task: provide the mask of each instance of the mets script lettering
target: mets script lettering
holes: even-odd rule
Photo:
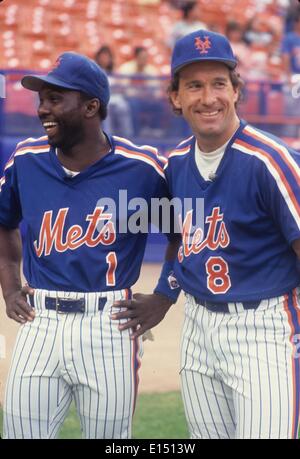
[[[39,240],[34,242],[36,253],[38,257],[44,256],[48,256],[54,248],[58,252],[64,252],[68,250],[74,250],[83,245],[90,247],[95,247],[100,244],[109,245],[115,242],[116,236],[115,226],[111,220],[112,214],[108,213],[104,213],[104,207],[96,207],[92,214],[87,215],[86,219],[89,223],[85,233],[82,227],[78,224],[72,225],[68,230],[65,237],[64,236],[66,229],[66,217],[70,208],[64,208],[60,209],[54,223],[52,222],[53,216],[53,211],[49,211],[45,212],[43,218],[39,235]],[[97,226],[101,221],[106,223],[102,225],[100,231],[97,230]]]
[[[193,210],[188,211],[183,222],[182,233],[182,245],[179,250],[178,255],[179,262],[182,262],[184,257],[188,257],[192,254],[199,254],[205,247],[213,251],[220,247],[224,248],[228,246],[230,242],[229,234],[228,234],[225,223],[223,220],[223,213],[220,212],[220,207],[214,207],[212,211],[211,215],[207,216],[205,222],[209,225],[206,238],[203,241],[203,229],[197,228],[192,234],[192,222]]]

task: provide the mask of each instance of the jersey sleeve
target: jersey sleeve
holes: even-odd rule
[[[264,176],[262,180],[263,192],[267,208],[271,212],[275,225],[279,227],[285,238],[289,244],[300,238],[300,154],[286,150],[286,154],[276,158],[272,158],[265,163]]]
[[[20,203],[18,185],[17,174],[17,170],[16,165],[14,161],[14,157],[12,157],[5,166],[4,170],[4,174],[0,181],[0,224],[6,227],[13,229],[17,228],[22,218],[21,206]]]

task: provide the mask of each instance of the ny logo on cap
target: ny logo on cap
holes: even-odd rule
[[[52,71],[59,67],[61,63],[62,58],[60,55],[56,60],[52,67],[51,71]]]
[[[206,54],[209,52],[207,51],[210,47],[211,49],[211,42],[208,36],[204,36],[205,40],[203,41],[200,37],[196,37],[195,40],[195,48],[199,50],[200,52],[200,54]]]

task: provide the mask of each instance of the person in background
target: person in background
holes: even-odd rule
[[[244,35],[244,39],[248,46],[248,54],[246,62],[246,67],[244,76],[246,80],[267,81],[281,75],[281,58],[279,50],[280,46],[280,32],[274,25],[273,21],[269,20],[263,15],[253,17],[248,24]]]
[[[244,34],[244,30],[243,26],[239,23],[235,21],[229,21],[226,26],[225,33],[226,36],[230,42],[234,53],[238,60],[239,66],[239,72],[242,77],[245,78],[247,77],[247,72],[248,68],[247,64],[249,57],[249,47],[246,43],[243,38]]]
[[[299,11],[299,0],[286,0],[288,4],[285,9],[284,14],[285,20],[284,27],[285,33],[291,32],[293,29],[294,20],[297,15]]]
[[[160,119],[162,112],[161,106],[162,102],[161,93],[161,85],[158,76],[158,72],[156,68],[148,62],[149,56],[147,49],[141,45],[134,48],[134,58],[122,64],[117,71],[119,80],[122,85],[126,90],[132,115],[132,123],[134,127],[134,136],[146,135],[149,135],[150,131],[153,133],[153,129],[159,128],[161,124]]]
[[[182,13],[182,17],[179,21],[174,24],[170,39],[168,45],[172,48],[177,40],[187,34],[199,29],[206,29],[207,27],[205,23],[201,21],[200,16],[200,9],[197,1],[190,1],[192,2],[187,2],[180,8]]]
[[[153,65],[149,64],[149,57],[148,52],[146,48],[142,46],[138,46],[134,48],[134,57],[133,59],[122,64],[118,69],[118,73],[125,75],[135,75],[141,77],[154,77],[158,75],[157,69]]]
[[[300,75],[300,7],[298,13],[294,18],[294,22],[293,31],[288,33],[283,37],[282,44],[282,50],[284,69],[288,80],[291,81],[293,75]]]
[[[245,31],[244,38],[245,42],[254,49],[263,49],[267,47],[272,41],[276,35],[275,31],[266,18],[258,16],[254,16],[248,23]]]
[[[285,97],[285,113],[289,116],[299,116],[300,111],[299,106],[298,90],[300,82],[300,6],[298,12],[298,13],[294,15],[293,26],[293,31],[286,34],[282,39],[281,48],[283,64],[283,70],[285,82],[284,99]],[[298,135],[297,126],[295,131],[293,126],[290,126],[291,132],[289,130],[289,135]]]
[[[132,115],[130,106],[126,98],[126,90],[117,76],[113,74],[115,70],[115,60],[114,53],[108,45],[104,44],[96,51],[94,58],[95,62],[103,69],[104,69],[108,77],[110,85],[114,90],[111,96],[110,103],[108,109],[108,114],[103,124],[104,128],[107,132],[113,132],[121,136],[132,137],[134,132],[132,120]]]
[[[95,62],[102,68],[104,69],[107,74],[111,74],[114,70],[114,64],[115,60],[114,59],[114,55],[111,49],[108,45],[102,45],[97,51],[94,58]]]

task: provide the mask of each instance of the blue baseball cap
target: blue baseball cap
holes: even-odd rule
[[[227,38],[221,34],[206,30],[198,30],[183,37],[176,42],[173,51],[171,63],[171,70],[172,76],[183,67],[191,63],[205,61],[213,61],[222,62],[231,69],[235,68],[237,64],[237,60],[233,53],[231,46]]]
[[[34,91],[40,91],[44,84],[48,84],[71,90],[81,91],[89,96],[97,98],[106,106],[109,102],[110,94],[109,84],[107,76],[103,69],[97,63],[85,56],[74,52],[65,52],[58,57],[54,67],[47,75],[28,75],[23,77],[21,81],[22,85],[27,89]]]

